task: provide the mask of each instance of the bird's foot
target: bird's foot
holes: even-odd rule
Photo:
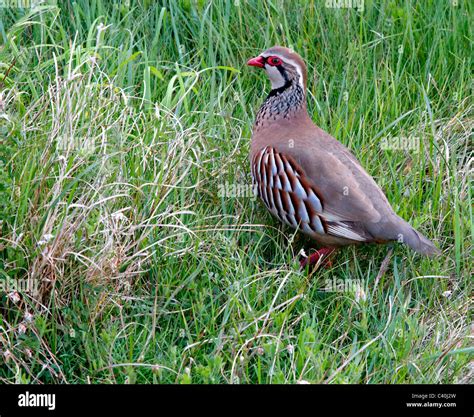
[[[332,263],[329,257],[335,250],[334,248],[322,248],[317,250],[308,256],[303,253],[301,257],[300,264],[301,269],[305,269],[309,265],[311,266],[316,265],[320,265],[324,267],[324,268],[328,268],[332,266]]]

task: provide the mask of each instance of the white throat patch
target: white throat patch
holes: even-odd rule
[[[265,69],[271,82],[272,88],[272,89],[276,89],[284,86],[285,84],[285,80],[284,78],[278,69],[274,66],[268,65],[269,64],[265,65]]]

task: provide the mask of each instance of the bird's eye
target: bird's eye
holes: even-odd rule
[[[269,57],[267,61],[270,65],[274,66],[281,65],[282,62],[280,58],[276,57]]]

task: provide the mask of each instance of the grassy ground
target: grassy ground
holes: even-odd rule
[[[0,10],[0,116],[1,146],[0,203],[1,207],[0,268],[4,288],[0,295],[0,381],[42,383],[294,383],[304,381],[318,383],[467,383],[473,376],[470,314],[472,219],[469,179],[473,122],[472,38],[473,4],[469,1],[365,2],[364,9],[326,7],[334,2],[246,1],[115,2],[102,0],[57,1],[58,7]],[[433,259],[422,258],[403,247],[368,246],[341,250],[331,268],[309,274],[298,270],[298,251],[308,243],[281,226],[249,194],[248,148],[254,115],[270,86],[263,73],[245,66],[247,59],[274,44],[288,45],[300,52],[309,65],[309,108],[315,122],[350,148],[385,191],[396,212],[440,246],[444,255]]]

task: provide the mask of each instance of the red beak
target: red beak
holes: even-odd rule
[[[259,56],[252,58],[247,62],[247,65],[252,66],[261,67],[259,68],[264,68],[265,64],[265,60],[263,57]]]

